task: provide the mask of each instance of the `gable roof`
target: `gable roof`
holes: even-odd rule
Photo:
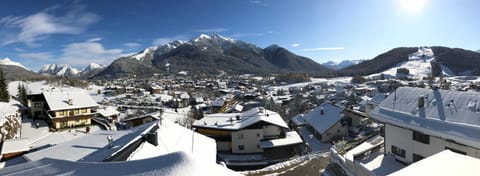
[[[79,90],[75,90],[70,91],[47,91],[42,93],[50,109],[54,111],[59,110],[74,109],[92,107],[97,107],[98,105],[85,91]],[[72,104],[70,105],[68,100],[72,100]]]
[[[1,169],[0,170],[0,175],[9,175],[13,176],[34,175],[40,176],[57,175],[79,175],[83,176],[96,175],[165,175],[185,176],[198,175],[240,175],[238,173],[216,164],[201,162],[182,152],[176,152],[165,155],[148,159],[124,162],[76,162],[56,159],[46,158],[37,161],[25,163]]]
[[[194,122],[193,125],[195,127],[212,128],[216,129],[231,130],[239,130],[250,126],[260,122],[264,122],[284,128],[288,128],[288,126],[279,114],[275,112],[261,108],[256,107],[241,113],[226,113],[208,114],[203,118]],[[237,116],[239,118],[237,121]]]
[[[370,113],[372,117],[377,120],[406,128],[412,129],[427,134],[453,140],[460,143],[480,148],[480,93],[464,92],[444,90],[435,90],[420,88],[404,87],[400,87],[395,92],[390,95],[376,108]],[[424,107],[418,109],[418,100],[422,96],[424,100]]]
[[[317,132],[322,133],[326,132],[326,131],[342,119],[344,117],[343,116],[342,112],[345,108],[334,105],[329,102],[324,102],[319,106],[302,116],[298,116],[299,120],[303,119],[305,123],[306,123],[313,127]],[[324,112],[322,116],[321,112],[322,108]]]

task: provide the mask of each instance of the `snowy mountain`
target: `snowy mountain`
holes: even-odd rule
[[[321,64],[327,67],[335,70],[339,70],[350,66],[358,64],[364,61],[365,60],[344,60],[339,63],[333,61],[329,61]]]
[[[30,71],[31,70],[21,64],[17,62],[15,62],[8,58],[3,58],[5,59],[0,60],[0,65],[12,65],[20,67]]]
[[[288,72],[329,73],[334,71],[321,65],[308,58],[296,55],[281,47],[273,45],[264,49],[243,41],[230,38],[215,33],[211,35],[202,34],[190,40],[186,41],[178,40],[162,45],[150,47],[140,52],[128,57],[120,58],[114,61],[100,73],[95,76],[97,77],[110,78],[137,75],[147,76],[156,73],[166,72],[168,62],[169,68],[172,72],[188,71],[192,73],[216,73],[223,71],[233,73],[256,73],[260,74]]]
[[[92,63],[89,64],[89,65],[82,70],[82,72],[88,72],[93,70],[97,70],[100,69],[105,68],[105,66],[100,64]]]
[[[69,76],[67,77],[75,76],[81,72],[67,64],[45,64],[40,71],[38,71],[39,74],[57,76]]]

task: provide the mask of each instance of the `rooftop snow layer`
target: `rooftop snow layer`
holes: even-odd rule
[[[423,133],[448,139],[467,145],[480,148],[480,117],[480,93],[439,90],[434,90],[421,88],[401,87],[391,94],[377,107],[370,113],[373,118],[383,122],[419,131]],[[419,98],[424,99],[424,106],[419,109],[418,105]]]
[[[284,128],[288,128],[288,126],[279,114],[275,112],[261,108],[253,108],[241,113],[223,113],[211,114],[207,115],[203,118],[194,122],[192,126],[198,127],[219,129],[228,130],[239,130],[262,121],[268,123]]]
[[[95,107],[99,105],[91,98],[87,92],[83,91],[58,91],[54,90],[56,91],[49,91],[43,92],[43,96],[45,97],[47,103],[50,108],[50,110],[54,110],[55,111],[57,110],[74,109],[80,108]],[[71,104],[69,104],[69,101],[71,101]]]

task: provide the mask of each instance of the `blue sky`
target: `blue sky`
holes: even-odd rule
[[[297,54],[311,58],[318,62],[337,61],[348,59],[370,59],[392,48],[403,46],[437,46],[458,47],[473,50],[480,50],[480,1],[476,0],[301,0],[192,0],[175,1],[139,0],[134,1],[124,0],[113,1],[101,0],[82,1],[24,0],[9,0],[0,2],[0,58],[8,57],[34,70],[38,70],[42,65],[47,63],[68,64],[81,68],[91,62],[107,64],[116,58],[136,52],[148,47],[177,39],[188,40],[202,34],[216,32],[225,36],[250,42],[262,47],[277,44]]]

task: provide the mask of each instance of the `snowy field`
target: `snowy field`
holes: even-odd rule
[[[275,86],[269,87],[273,90],[276,91],[281,89],[287,91],[290,89],[288,88],[299,87],[304,87],[309,85],[318,84],[327,84],[331,85],[338,84],[338,83],[343,84],[350,83],[352,77],[338,77],[336,78],[311,78],[310,77],[311,81],[285,85],[279,86]]]

